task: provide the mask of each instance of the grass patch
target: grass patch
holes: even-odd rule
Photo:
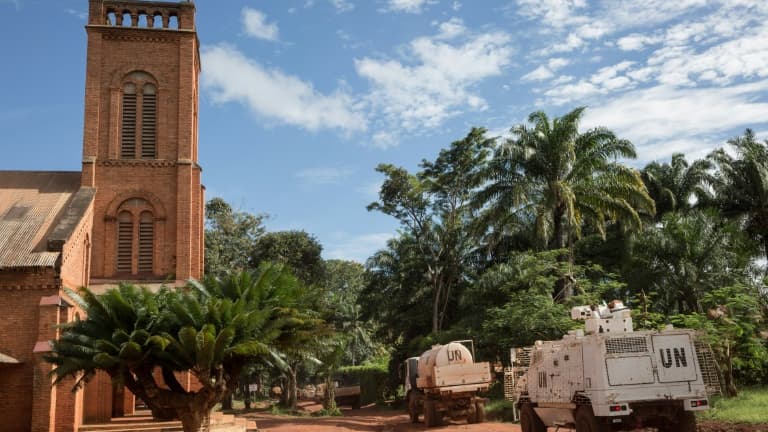
[[[703,420],[709,420],[720,421],[730,423],[768,423],[768,393],[768,388],[752,388],[742,390],[736,398],[712,398],[712,408],[700,414],[699,418]]]
[[[490,400],[486,403],[486,414],[489,419],[506,422],[513,422],[514,420],[513,412],[514,406],[513,402],[503,399],[496,399]]]

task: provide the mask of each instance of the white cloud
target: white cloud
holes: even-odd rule
[[[353,10],[355,6],[351,1],[347,0],[330,0],[331,3],[337,11],[338,13],[342,13],[351,11]]]
[[[367,118],[360,112],[358,101],[341,89],[329,94],[319,93],[310,83],[276,69],[269,69],[244,55],[236,49],[227,45],[213,45],[202,48],[203,73],[202,84],[215,103],[227,103],[236,102],[246,106],[254,113],[265,118],[315,131],[321,129],[337,129],[347,133],[365,131],[367,127]]]
[[[552,71],[548,67],[541,65],[532,71],[528,73],[521,78],[524,81],[543,81],[552,78],[554,75]]]
[[[456,17],[454,17],[449,20],[438,24],[439,34],[435,37],[439,39],[449,40],[466,33],[467,29],[464,25],[463,20]]]
[[[576,12],[587,7],[586,0],[517,0],[517,10],[518,14],[531,19],[537,19],[552,27],[560,29],[575,24],[581,24],[586,22],[586,17],[577,14]]]
[[[279,34],[279,30],[277,24],[268,22],[265,14],[255,9],[244,7],[241,14],[243,27],[246,34],[253,37],[273,41],[278,40]]]
[[[492,32],[464,37],[462,41],[449,43],[438,38],[421,37],[413,40],[405,49],[412,64],[406,64],[396,60],[367,58],[355,59],[355,66],[358,74],[370,81],[372,88],[368,98],[375,112],[382,115],[388,128],[410,131],[420,128],[432,128],[467,109],[477,111],[485,109],[487,105],[484,99],[472,91],[478,83],[490,77],[501,75],[503,70],[511,61],[512,50],[509,35],[501,32]]]
[[[311,168],[302,170],[296,173],[295,177],[309,184],[316,185],[320,185],[339,184],[353,173],[353,171],[349,169],[345,169],[329,167],[321,167],[317,168]]]
[[[388,6],[386,10],[389,11],[411,13],[417,14],[421,13],[423,9],[426,5],[434,4],[437,2],[434,0],[388,0]]]
[[[336,239],[329,241],[323,241],[326,246],[323,254],[326,259],[342,259],[355,261],[363,263],[378,250],[382,249],[386,246],[386,242],[393,237],[392,232],[386,233],[376,233],[353,236],[345,233],[337,233]]]
[[[662,36],[651,36],[638,33],[633,33],[617,40],[617,44],[620,49],[624,51],[636,51],[644,49],[646,46],[658,43],[662,40]]]
[[[619,136],[633,141],[638,148],[638,155],[646,161],[666,157],[677,151],[687,151],[696,148],[703,152],[711,150],[716,143],[722,144],[722,140],[712,139],[733,129],[767,124],[768,116],[768,101],[757,100],[754,95],[761,94],[765,95],[768,90],[768,79],[758,82],[738,85],[727,88],[677,88],[666,86],[658,86],[646,89],[633,90],[587,110],[583,123],[583,127],[605,126],[615,131]]]
[[[455,11],[459,11],[461,9],[462,5],[458,0],[454,0],[452,5],[452,9]]]

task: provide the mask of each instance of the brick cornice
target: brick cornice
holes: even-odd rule
[[[159,168],[174,167],[180,164],[172,160],[148,159],[109,159],[107,160],[100,160],[95,163],[99,166],[106,167],[154,167]]]

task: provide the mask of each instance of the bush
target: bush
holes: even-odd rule
[[[486,405],[486,413],[489,419],[506,422],[514,422],[514,402],[505,399],[495,400],[491,399]]]
[[[379,403],[383,402],[388,394],[393,393],[389,385],[389,373],[387,363],[373,363],[356,366],[346,366],[339,369],[340,373],[352,376],[357,383],[359,383],[361,390],[361,404],[364,405],[375,402]]]

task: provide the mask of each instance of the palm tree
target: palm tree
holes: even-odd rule
[[[738,219],[748,234],[760,242],[764,249],[765,257],[768,258],[768,141],[761,143],[756,141],[753,130],[747,129],[742,137],[738,137],[728,141],[736,153],[734,157],[721,148],[713,152],[710,157],[718,167],[715,184],[719,206],[725,216]]]
[[[684,155],[680,153],[674,153],[669,163],[663,163],[653,162],[647,165],[640,173],[650,195],[656,203],[656,222],[660,221],[663,215],[668,212],[677,210],[688,211],[696,204],[707,204],[712,202],[713,198],[710,186],[713,182],[711,171],[713,165],[711,161],[706,159],[695,160],[691,165],[686,160]]]
[[[265,265],[255,274],[246,272],[231,274],[221,278],[208,278],[202,283],[191,281],[185,289],[163,288],[157,293],[125,283],[101,295],[96,295],[84,288],[70,295],[88,317],[64,325],[61,338],[53,344],[53,353],[46,359],[56,366],[53,372],[58,382],[69,376],[75,377],[79,386],[98,370],[104,370],[116,382],[122,384],[147,403],[155,416],[163,418],[180,418],[185,431],[208,431],[210,411],[237,382],[240,370],[248,361],[269,354],[272,346],[288,344],[304,324],[299,318],[305,313],[300,308],[301,287],[296,279],[281,266]],[[188,371],[196,377],[202,388],[196,391],[187,391],[176,379],[173,372]],[[153,375],[158,368],[168,389],[160,386]]]
[[[498,149],[493,166],[500,168],[487,177],[489,184],[480,192],[488,199],[482,204],[490,207],[511,206],[506,213],[519,213],[524,220],[531,220],[540,243],[548,249],[568,249],[571,253],[562,259],[573,259],[573,241],[581,236],[582,225],[589,225],[605,237],[605,227],[609,221],[616,221],[629,228],[642,227],[640,213],[654,214],[654,205],[637,170],[621,164],[617,158],[636,158],[634,147],[631,142],[619,138],[610,130],[600,127],[580,133],[578,127],[585,108],[579,107],[559,118],[550,119],[543,111],[531,113],[527,121],[532,125],[517,125],[511,129],[512,136]],[[564,283],[563,296],[571,296],[572,284]],[[506,182],[500,188],[499,181]]]

